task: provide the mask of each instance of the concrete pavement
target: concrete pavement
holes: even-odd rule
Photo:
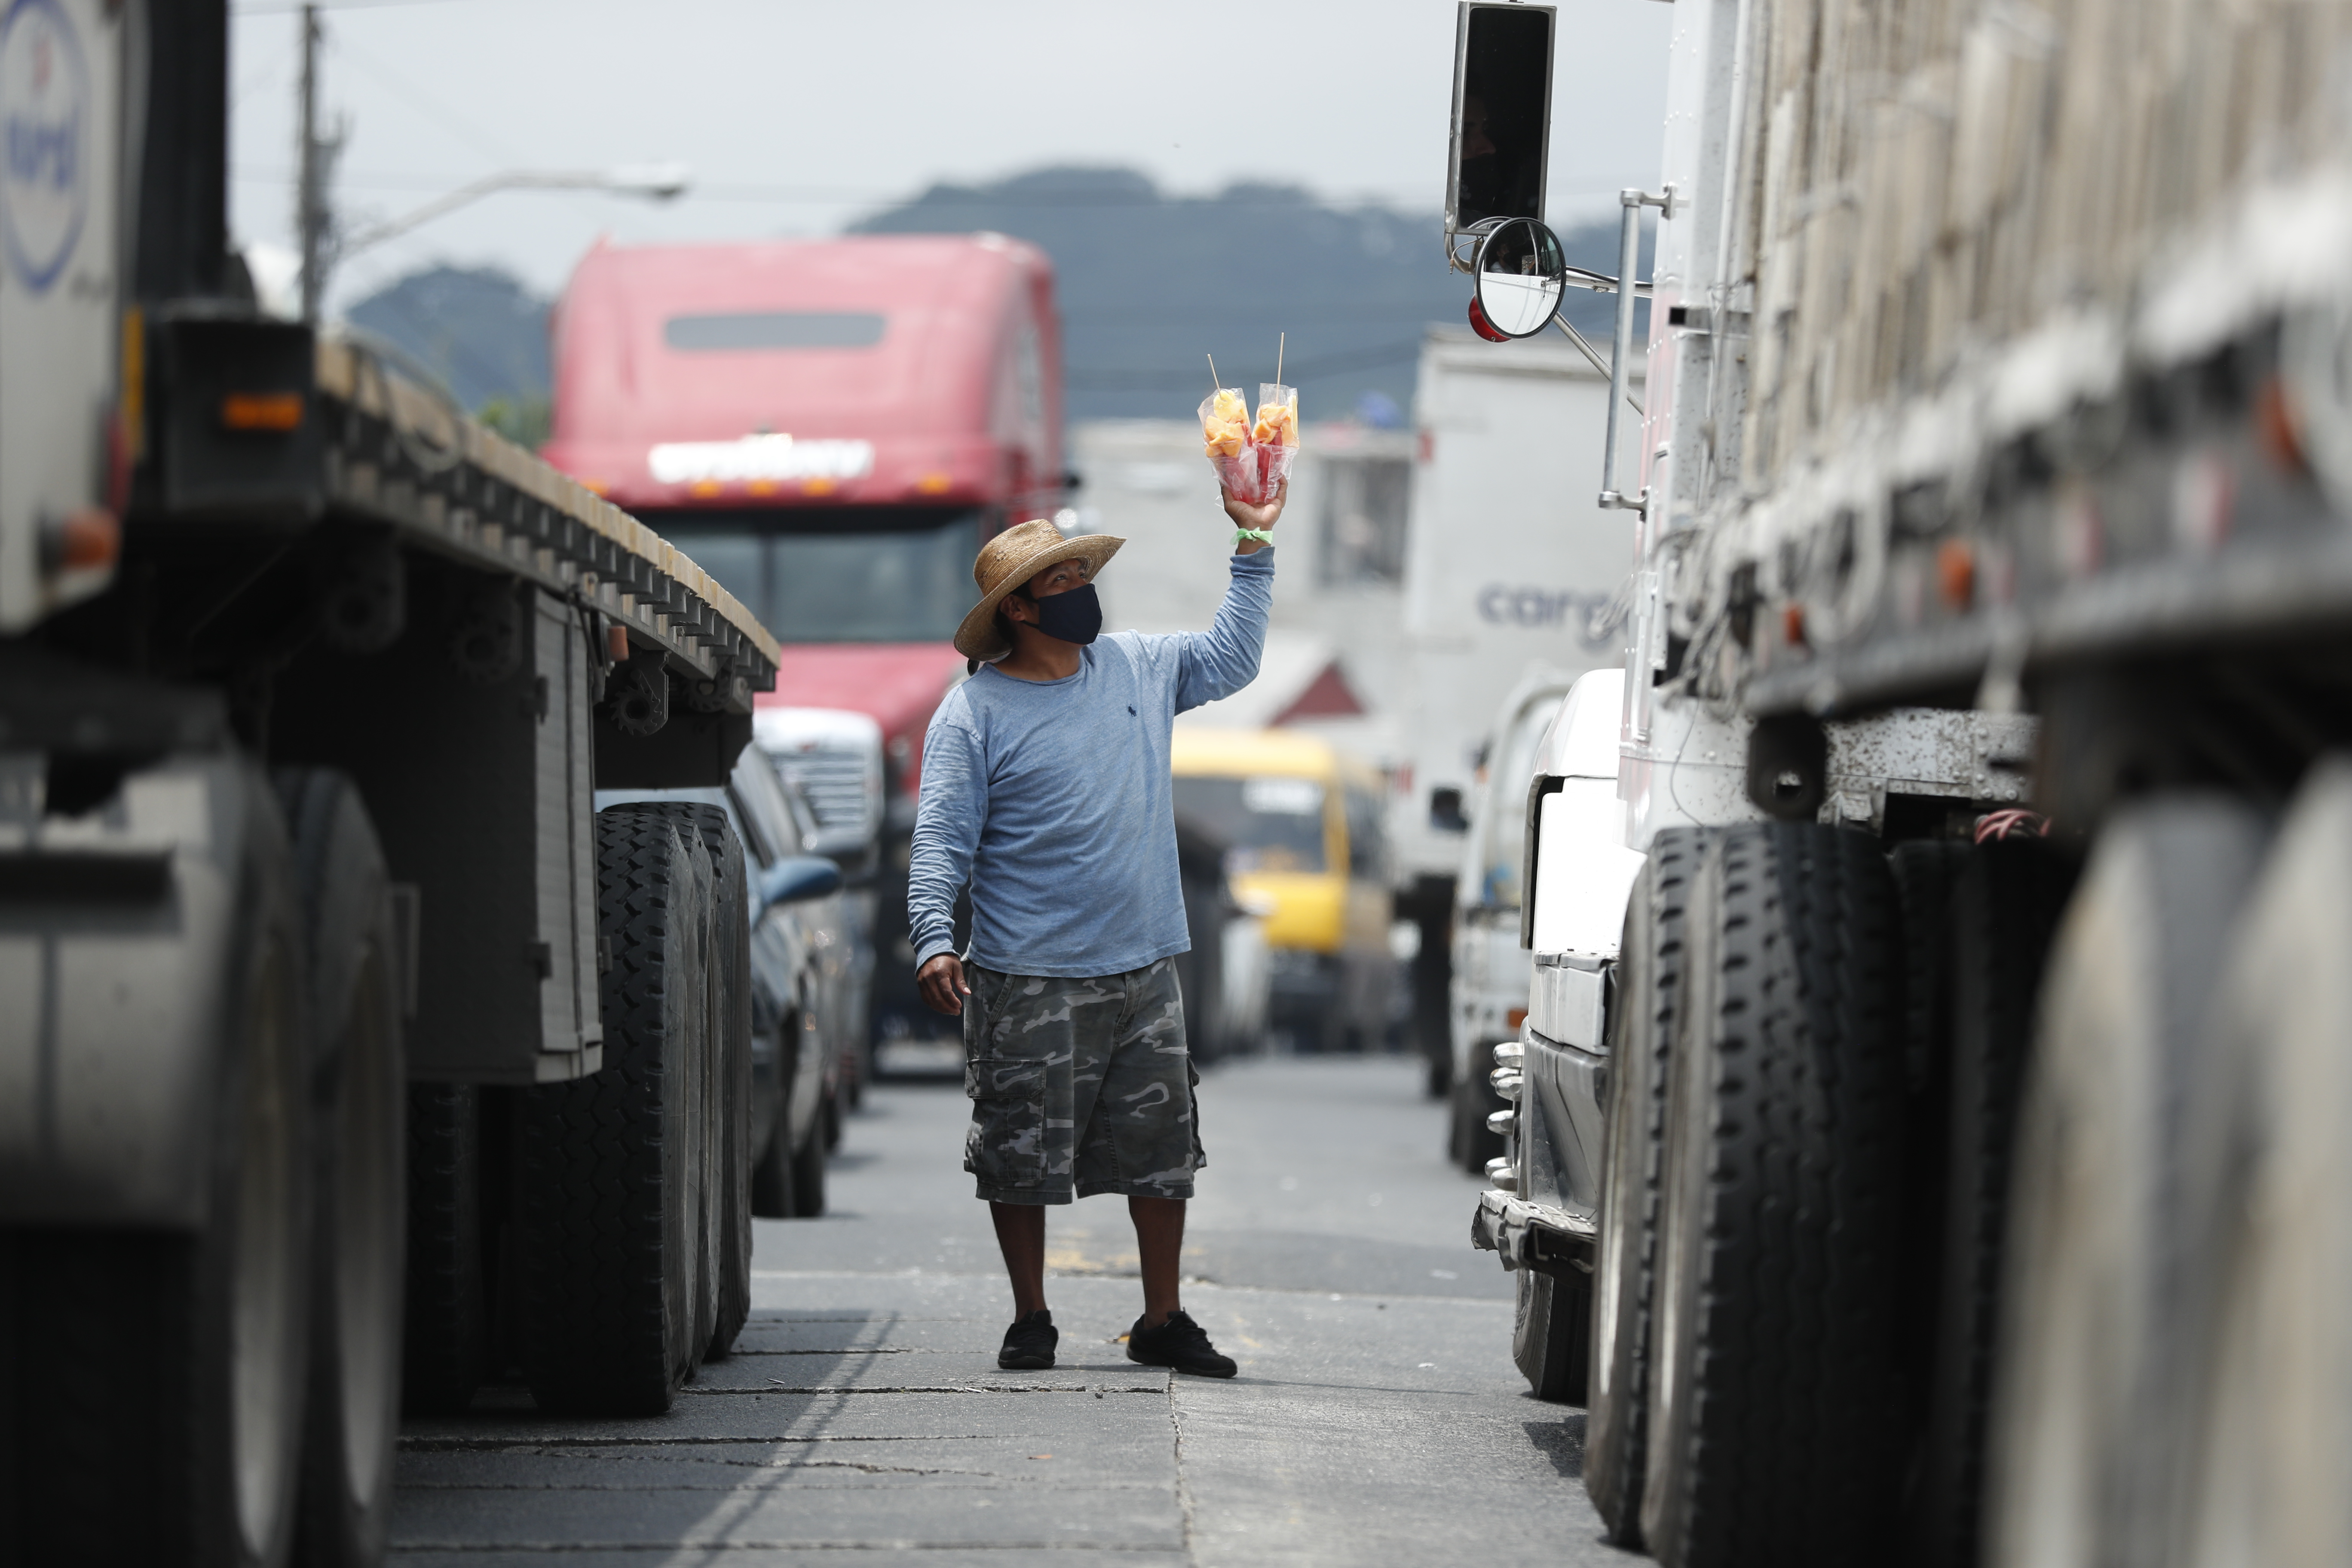
[[[1132,1235],[1118,1200],[1094,1199],[1051,1214],[1048,1292],[1063,1338],[1055,1369],[1003,1373],[993,1361],[1011,1308],[986,1216],[959,1163],[967,1103],[952,1086],[887,1086],[850,1122],[832,1173],[832,1215],[759,1226],[754,1319],[731,1359],[709,1366],[662,1418],[594,1422],[543,1420],[519,1389],[493,1391],[467,1417],[406,1425],[394,1535],[404,1563],[545,1564],[551,1556],[614,1564],[1006,1563],[1050,1552],[1053,1563],[1631,1563],[1604,1543],[1580,1482],[1582,1413],[1531,1400],[1509,1360],[1510,1279],[1465,1240],[1477,1183],[1444,1164],[1442,1109],[1418,1097],[1418,1066],[1397,1058],[1236,1062],[1203,1077],[1202,1123],[1210,1158],[1187,1235],[1185,1305],[1243,1369],[1233,1382],[1178,1378],[1127,1362],[1119,1338],[1139,1309]]]

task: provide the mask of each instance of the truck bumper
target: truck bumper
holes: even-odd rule
[[[1506,1269],[1528,1268],[1539,1273],[1558,1273],[1570,1269],[1591,1273],[1598,1229],[1593,1220],[1554,1206],[1517,1198],[1496,1188],[1481,1193],[1471,1227],[1474,1247],[1497,1252]]]

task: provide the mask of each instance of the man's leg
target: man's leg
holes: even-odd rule
[[[1147,1327],[1159,1327],[1171,1311],[1181,1310],[1179,1289],[1181,1254],[1187,1200],[1130,1196],[1128,1203],[1137,1235],[1145,1303],[1143,1321]],[[1042,1263],[1042,1223],[1039,1227],[1039,1256]]]
[[[1045,1244],[1045,1213],[1044,1205],[1004,1203],[992,1200],[989,1207],[1014,1297],[1016,1322],[1046,1305],[1043,1283]],[[1181,1213],[1178,1221],[1178,1235],[1181,1241]]]

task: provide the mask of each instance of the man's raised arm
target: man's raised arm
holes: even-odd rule
[[[1248,685],[1257,674],[1270,613],[1273,570],[1269,539],[1248,536],[1270,533],[1286,501],[1286,479],[1272,500],[1261,506],[1247,505],[1224,493],[1224,509],[1237,529],[1231,582],[1208,632],[1181,634],[1176,707],[1181,712],[1233,694]]]

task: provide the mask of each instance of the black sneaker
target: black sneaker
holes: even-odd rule
[[[1040,1370],[1053,1368],[1058,1336],[1048,1310],[1041,1308],[1009,1326],[997,1360],[1001,1368],[1009,1370]]]
[[[1193,1375],[1230,1378],[1237,1373],[1237,1363],[1217,1352],[1204,1331],[1182,1310],[1175,1310],[1157,1328],[1147,1328],[1139,1317],[1130,1331],[1127,1352],[1129,1360],[1145,1364],[1165,1366]]]

